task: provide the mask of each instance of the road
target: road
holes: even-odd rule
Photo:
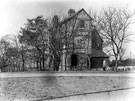
[[[36,100],[39,101],[135,101],[135,95],[134,97],[135,93],[135,89],[127,89],[125,90],[120,90],[109,92],[98,93],[90,94],[86,94],[77,96],[73,96],[61,98],[52,99],[48,100],[42,100],[44,99],[40,100]]]
[[[78,71],[80,72],[76,71],[75,71],[73,72],[13,72],[5,73],[1,72],[0,74],[0,78],[6,78],[21,77],[38,77],[53,76],[106,76],[121,77],[135,77],[135,73],[133,72],[129,72],[131,73],[127,72],[129,73],[123,72],[118,73],[120,72],[106,72],[100,71],[102,72],[98,71],[88,71],[84,72],[84,71],[82,72]]]

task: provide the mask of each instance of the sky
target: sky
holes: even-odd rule
[[[0,38],[8,34],[9,35],[16,34],[16,36],[19,32],[21,26],[22,28],[26,22],[26,19],[31,18],[37,17],[39,15],[43,15],[44,17],[48,17],[58,13],[61,14],[67,13],[68,9],[72,8],[76,10],[76,11],[82,8],[84,8],[88,13],[91,8],[96,11],[98,12],[99,11],[103,8],[112,7],[123,7],[128,6],[131,12],[135,11],[135,5],[134,7],[135,1],[135,0],[0,0],[0,18],[1,22],[0,27]],[[131,55],[135,57],[135,42],[131,42],[129,43],[124,45],[124,46],[126,49],[126,57],[128,57]],[[135,26],[134,24],[131,28],[131,32],[133,32],[135,36]],[[131,37],[132,40],[135,40],[135,37]]]

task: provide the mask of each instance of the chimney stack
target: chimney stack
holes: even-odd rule
[[[69,9],[68,12],[68,16],[70,17],[74,15],[75,14],[75,10],[73,9]]]

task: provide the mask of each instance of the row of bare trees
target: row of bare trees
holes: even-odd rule
[[[73,41],[72,41],[74,37],[74,25],[73,23],[72,30],[73,34],[63,34],[68,32],[65,29],[63,33],[63,28],[57,27],[57,25],[60,21],[59,17],[55,15],[50,22],[43,18],[43,16],[39,16],[35,18],[31,19],[27,19],[27,21],[24,27],[20,29],[19,35],[12,37],[7,36],[3,37],[0,41],[0,65],[1,71],[25,71],[33,68],[37,70],[45,70],[49,69],[54,70],[58,70],[59,65],[60,61],[60,57],[62,53],[63,46],[70,47],[71,42],[75,42]],[[123,45],[128,39],[132,34],[133,33],[129,33],[129,29],[132,24],[133,24],[133,20],[132,20],[134,13],[129,13],[128,9],[122,8],[123,9],[113,8],[109,8],[105,10],[98,14],[94,13],[90,13],[90,17],[91,15],[96,23],[97,24],[94,24],[104,41],[104,47],[106,51],[110,53],[109,54],[114,56],[116,61],[120,59],[122,53]],[[48,33],[49,30],[53,30],[49,34]],[[117,66],[117,61],[116,63],[116,68]],[[58,31],[60,32],[55,32]]]
[[[123,47],[125,43],[130,42],[130,41],[135,42],[135,40],[132,40],[129,38],[134,37],[134,32],[132,32],[130,28],[134,23],[134,19],[133,19],[135,12],[131,12],[128,8],[129,7],[124,8],[109,8],[105,10],[102,10],[102,11],[98,16],[97,13],[92,13],[92,9],[91,11],[91,15],[92,14],[96,21],[96,24],[95,24],[100,34],[104,41],[104,50],[109,54],[107,55],[112,56],[114,57],[116,62],[115,64],[116,70],[117,68],[117,61],[121,59],[122,59],[123,55],[124,56],[126,49]]]

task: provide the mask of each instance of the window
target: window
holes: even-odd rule
[[[80,28],[85,28],[85,21],[84,20],[80,20],[79,25]]]

